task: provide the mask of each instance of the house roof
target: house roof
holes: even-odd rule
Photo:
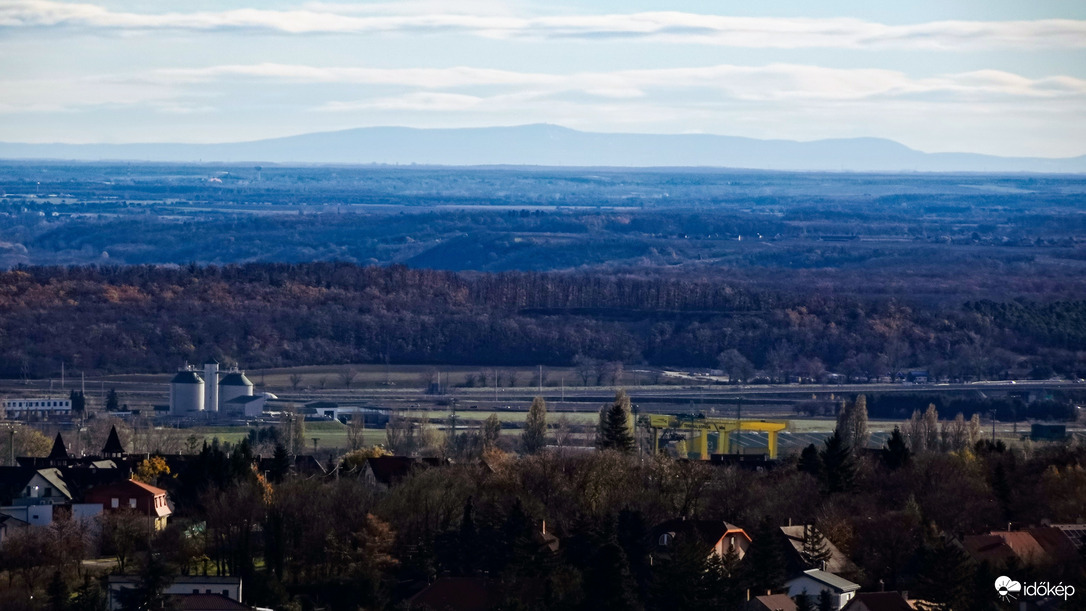
[[[805,576],[828,586],[840,592],[848,592],[857,590],[861,587],[859,585],[832,573],[818,569],[811,569],[803,572],[803,574],[790,581],[795,581],[795,579],[800,579]]]
[[[986,535],[975,535],[963,537],[962,543],[968,552],[977,560],[986,560],[994,563],[1005,562],[1013,558],[1026,564],[1047,562],[1052,559],[1045,549],[1029,531],[994,531]]]
[[[240,404],[242,405],[261,400],[265,400],[267,398],[263,396],[254,396],[245,395],[236,397],[224,402],[224,404]]]
[[[806,568],[801,555],[803,543],[805,525],[796,525],[792,526],[781,526],[780,530],[788,544],[785,549],[791,575],[801,572]],[[858,571],[857,565],[841,552],[829,539],[825,538],[826,548],[830,554],[830,558],[826,563],[825,570],[835,574],[849,574]]]
[[[199,384],[204,383],[202,379],[195,371],[187,370],[177,372],[175,376],[171,379],[171,384]]]
[[[110,432],[107,438],[105,445],[102,450],[102,456],[108,456],[120,454],[124,454],[125,451],[121,443],[115,426],[111,426]]]
[[[853,599],[841,611],[914,611],[900,592],[886,592],[857,593]]]
[[[715,547],[718,542],[729,534],[741,535],[750,541],[749,535],[741,528],[729,522],[708,520],[690,520],[679,518],[666,521],[656,526],[651,530],[652,542],[658,546],[659,537],[665,533],[681,539],[686,537],[694,536],[704,545],[708,547]]]
[[[796,611],[797,608],[795,602],[785,594],[774,594],[753,597],[747,604],[746,611]]]
[[[247,378],[243,372],[232,372],[225,375],[220,382],[220,386],[253,386],[253,383]]]
[[[439,579],[409,599],[413,609],[417,607],[434,611],[483,611],[492,608],[492,604],[499,602],[493,587],[482,578],[466,577],[456,578],[444,577]]]
[[[36,474],[44,479],[56,490],[63,496],[71,500],[72,496],[68,484],[60,470],[56,468],[48,468],[37,470]]]
[[[68,454],[61,433],[58,432],[55,438],[52,448],[48,457],[51,460],[64,460],[68,458]]]
[[[386,457],[375,457],[367,459],[366,465],[372,472],[378,482],[387,485],[393,483],[407,476],[415,467],[422,468],[440,465],[440,459],[423,459],[400,456],[388,456]]]
[[[1058,563],[1074,562],[1079,559],[1078,547],[1072,540],[1065,531],[1055,527],[1029,528],[1028,533],[1033,537],[1044,550],[1048,556]]]
[[[198,594],[186,594],[174,595],[170,597],[180,611],[252,611],[253,607],[241,603],[220,594],[213,594],[202,593]]]

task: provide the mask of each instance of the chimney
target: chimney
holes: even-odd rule
[[[547,534],[546,527],[546,523],[545,519],[543,520],[542,521],[542,526],[541,524],[542,530],[542,534],[545,535]]]

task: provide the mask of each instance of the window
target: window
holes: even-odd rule
[[[658,542],[660,546],[666,546],[670,545],[670,544],[673,539],[673,535],[670,533],[665,533],[660,536]]]
[[[222,589],[222,595],[225,597],[229,598],[229,590],[224,589],[223,591]]]
[[[48,486],[44,488],[44,492],[43,496],[47,497],[51,497],[52,495],[52,488]]]
[[[198,594],[200,593],[198,588],[194,588],[192,592],[194,594]]]
[[[111,507],[114,508],[119,508],[119,499],[117,498],[112,498],[111,501]]]
[[[136,508],[137,506],[137,501],[134,497],[129,499],[129,504],[130,508]]]

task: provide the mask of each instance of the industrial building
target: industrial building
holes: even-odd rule
[[[3,408],[8,419],[41,419],[60,416],[65,417],[70,416],[72,412],[72,401],[68,398],[42,397],[31,397],[29,398],[9,399],[3,401]]]
[[[178,370],[170,383],[170,401],[169,412],[170,416],[189,417],[199,414],[217,415],[221,412],[250,417],[260,415],[253,412],[258,408],[263,410],[263,402],[251,399],[254,395],[254,385],[245,375],[244,371],[234,368],[220,372],[217,361],[208,361],[202,370],[204,377],[200,376],[201,370],[188,365]]]

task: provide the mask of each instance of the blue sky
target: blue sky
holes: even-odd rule
[[[565,3],[421,0],[397,2],[216,2],[0,0],[0,140],[28,142],[223,142],[377,125],[448,127],[552,123],[589,131],[660,133],[704,133],[801,140],[865,136],[889,138],[921,150],[1057,157],[1086,154],[1086,3],[1069,1],[923,0],[907,3],[776,1],[768,2],[651,2],[643,0]]]

